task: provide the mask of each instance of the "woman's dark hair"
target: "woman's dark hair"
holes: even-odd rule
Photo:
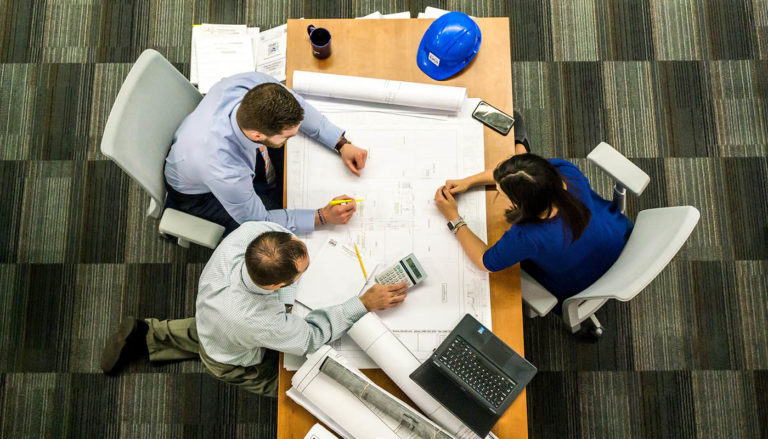
[[[507,221],[511,224],[540,223],[545,221],[551,213],[554,205],[558,210],[558,215],[563,219],[564,233],[567,241],[567,232],[570,231],[571,242],[578,240],[589,223],[591,216],[591,212],[582,202],[563,187],[564,178],[548,160],[533,154],[528,153],[514,156],[498,165],[493,174],[494,179],[513,204],[514,206],[505,212]]]

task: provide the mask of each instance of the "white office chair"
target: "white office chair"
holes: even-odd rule
[[[151,197],[147,215],[160,220],[159,229],[162,234],[176,237],[180,246],[188,248],[191,242],[214,249],[223,236],[224,227],[209,221],[172,209],[163,210],[166,191],[163,172],[165,159],[170,148],[174,133],[186,116],[195,109],[203,96],[157,51],[149,49],[142,53],[127,76],[114,103],[107,122],[101,144],[101,152],[111,159],[143,188]]]
[[[581,328],[581,323],[589,319],[595,335],[600,336],[604,329],[593,314],[610,299],[629,301],[645,288],[667,265],[683,245],[699,220],[700,212],[690,205],[643,210],[637,216],[633,230],[628,241],[618,259],[607,272],[585,290],[565,300],[562,307],[562,319],[574,334]],[[644,191],[650,179],[646,173],[609,145],[603,142],[586,157],[617,180],[614,189],[614,202],[624,213],[626,189],[639,196]],[[527,307],[529,317],[545,316],[557,305],[557,299],[523,270],[521,286],[522,297]]]

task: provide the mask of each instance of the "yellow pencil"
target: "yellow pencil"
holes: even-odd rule
[[[333,200],[328,203],[332,206],[333,206],[341,204],[348,203],[353,201],[357,202],[361,202],[365,200],[363,199],[353,199],[355,200],[350,199],[346,199],[344,200]]]
[[[367,278],[367,274],[365,269],[357,246],[356,243],[354,245],[357,256],[358,259],[365,278],[366,280]]]

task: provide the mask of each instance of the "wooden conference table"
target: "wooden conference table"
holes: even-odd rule
[[[481,48],[472,63],[456,76],[444,81],[433,81],[416,66],[416,54],[421,37],[433,20],[425,19],[370,20],[340,19],[320,19],[288,20],[287,47],[287,85],[291,88],[293,72],[299,70],[466,87],[470,97],[479,97],[511,115],[513,108],[511,78],[509,23],[507,18],[478,18],[477,22],[482,32]],[[522,308],[520,289],[520,271],[517,265],[509,269],[490,275],[490,282],[493,331],[521,355],[524,351]],[[317,420],[310,414],[286,396],[293,373],[283,369],[281,355],[278,406],[278,438],[302,438]],[[526,395],[523,391],[493,430],[500,438],[527,438],[527,422]],[[501,136],[485,126],[485,167],[493,166],[514,152],[514,135]],[[502,201],[490,189],[486,194],[488,240],[495,243],[509,227],[504,220]],[[306,29],[309,24],[328,29],[332,35],[332,55],[323,61],[312,56]],[[380,369],[363,370],[373,381],[405,401],[411,402]]]

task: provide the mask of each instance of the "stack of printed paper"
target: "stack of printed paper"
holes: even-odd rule
[[[258,27],[248,27],[241,25],[202,24],[193,27],[191,49],[190,82],[197,85],[201,93],[207,93],[214,84],[224,78],[240,73],[258,71],[268,74],[280,81],[284,81],[287,38],[287,24],[261,32]]]

